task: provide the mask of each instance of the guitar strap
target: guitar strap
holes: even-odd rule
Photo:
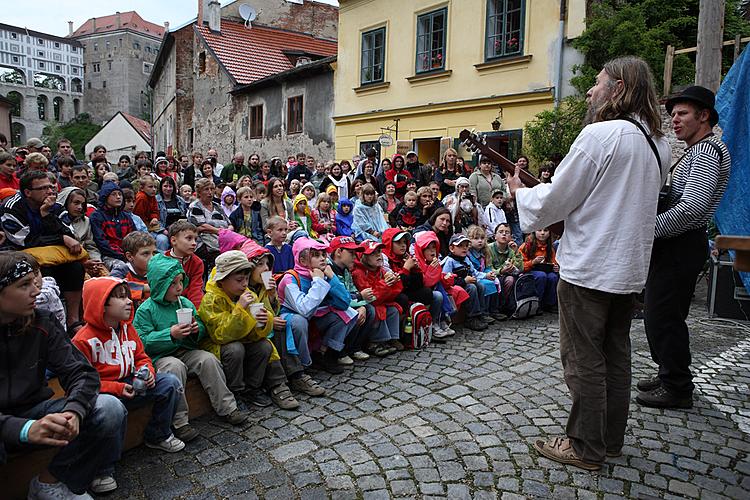
[[[660,156],[657,148],[654,142],[651,137],[642,125],[641,123],[634,119],[627,116],[624,116],[619,118],[633,124],[642,132],[649,144],[656,158],[659,169],[660,175],[661,176],[662,169],[662,165]],[[669,171],[671,171],[674,167]]]

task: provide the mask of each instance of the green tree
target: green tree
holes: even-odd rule
[[[47,144],[51,145],[53,149],[58,140],[64,137],[71,141],[72,148],[77,158],[83,160],[85,155],[84,150],[85,144],[101,130],[101,126],[92,122],[90,116],[86,113],[82,113],[65,124],[54,123],[50,123],[44,128],[42,140]]]
[[[544,111],[537,114],[534,119],[526,124],[524,131],[525,142],[524,151],[530,158],[535,165],[552,158],[556,155],[565,155],[581,130],[587,107],[583,99],[575,97],[569,97],[564,99],[558,108]]]

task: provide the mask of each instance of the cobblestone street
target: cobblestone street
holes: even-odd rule
[[[642,408],[633,402],[623,457],[609,460],[600,473],[589,473],[540,458],[531,447],[536,438],[563,433],[569,402],[558,355],[557,319],[548,314],[530,321],[504,322],[480,334],[460,331],[449,343],[356,364],[349,374],[336,377],[315,373],[331,395],[321,398],[301,397],[301,412],[287,412],[272,408],[254,412],[259,422],[239,431],[208,417],[193,422],[202,434],[181,453],[165,454],[142,447],[127,453],[118,468],[116,498],[333,498],[525,498],[750,498],[750,361],[750,335],[738,328],[718,328],[698,323],[705,313],[705,286],[700,286],[692,313],[693,367],[698,388],[693,411],[665,411]],[[654,373],[641,321],[633,321],[634,379]]]

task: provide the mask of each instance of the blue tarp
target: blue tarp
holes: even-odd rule
[[[732,169],[727,189],[715,216],[717,225],[721,234],[730,235],[750,236],[750,56],[746,48],[727,74],[716,96],[716,108],[719,114],[719,125],[723,131],[722,138],[729,150],[732,158]],[[745,287],[750,293],[750,273],[740,273]]]

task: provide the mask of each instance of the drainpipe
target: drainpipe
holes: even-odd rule
[[[565,21],[567,6],[567,0],[560,0],[559,32],[558,33],[558,51],[557,78],[555,96],[555,108],[559,107],[561,99],[563,80],[563,62],[565,37],[564,36]]]

